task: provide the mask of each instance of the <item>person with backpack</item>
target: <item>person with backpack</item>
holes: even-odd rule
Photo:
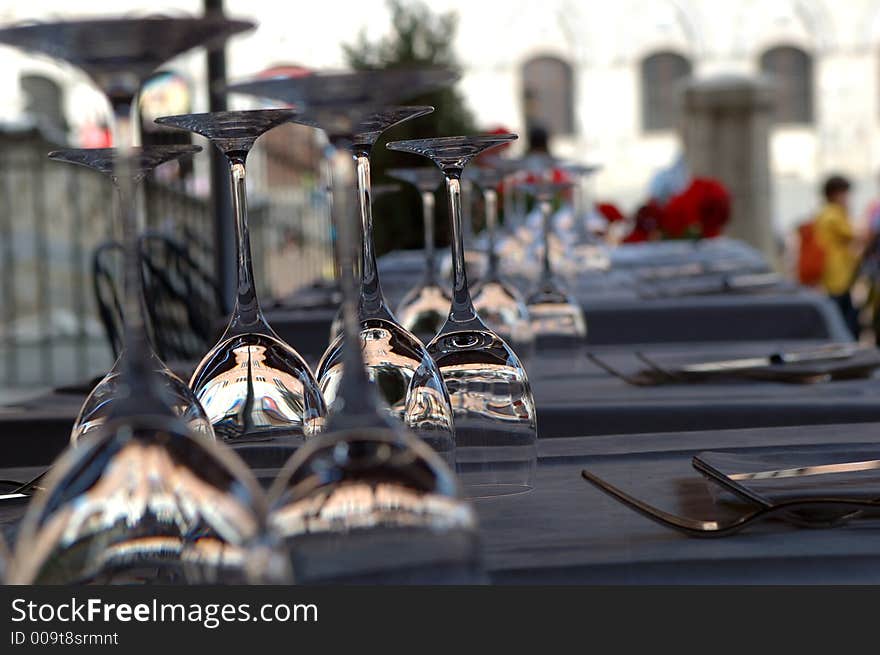
[[[813,221],[815,242],[821,248],[823,255],[821,285],[825,291],[837,305],[854,338],[858,339],[860,330],[858,312],[853,303],[850,288],[858,263],[857,247],[858,241],[849,213],[849,194],[851,185],[848,179],[840,175],[831,175],[825,182],[822,190],[826,202]]]

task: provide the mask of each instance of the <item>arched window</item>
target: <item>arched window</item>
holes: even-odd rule
[[[540,56],[527,61],[522,68],[524,113],[527,126],[537,124],[547,129],[551,135],[564,134],[571,134],[575,133],[574,108],[573,75],[571,66],[563,60],[548,56]]]
[[[774,106],[774,120],[779,123],[811,123],[813,119],[813,68],[811,55],[798,48],[789,46],[779,46],[770,49],[763,53],[760,60],[761,71],[771,77],[774,88],[775,101]]]
[[[671,52],[657,52],[646,57],[641,61],[642,117],[643,129],[647,131],[676,129],[680,112],[680,83],[691,75],[692,69],[690,61],[682,55]]]

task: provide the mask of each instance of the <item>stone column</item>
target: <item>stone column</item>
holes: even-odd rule
[[[693,176],[715,177],[728,188],[732,201],[732,216],[725,232],[730,237],[742,239],[763,252],[771,263],[775,264],[778,257],[771,214],[771,182],[769,164],[769,135],[771,124],[772,95],[770,86],[764,79],[734,75],[722,75],[692,81],[684,88],[682,132],[686,160]]]

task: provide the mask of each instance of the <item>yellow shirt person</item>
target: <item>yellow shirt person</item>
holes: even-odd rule
[[[853,246],[855,236],[853,228],[844,205],[831,201],[824,206],[815,219],[816,237],[825,254],[822,284],[828,295],[836,296],[845,293],[848,289],[857,265],[857,259]]]
[[[847,212],[850,183],[844,176],[832,175],[825,182],[822,189],[826,202],[814,221],[815,237],[819,246],[824,250],[822,284],[831,299],[837,306],[846,325],[855,339],[859,338],[860,331],[859,310],[854,306],[849,289],[858,264],[858,259],[856,254],[857,238]]]

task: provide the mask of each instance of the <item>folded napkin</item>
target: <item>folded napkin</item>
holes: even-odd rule
[[[746,379],[796,383],[810,383],[870,377],[880,365],[880,351],[872,347],[860,347],[854,344],[835,344],[812,349],[757,354],[753,356],[733,357],[726,355],[711,357],[703,353],[698,356],[640,353],[639,357],[647,366],[634,377],[648,384],[699,382],[718,380],[741,380]]]
[[[749,499],[759,504],[769,505],[786,500],[817,498],[846,498],[869,499],[880,498],[880,446],[864,443],[804,446],[766,450],[759,453],[702,452],[693,458],[693,464],[710,482],[709,489],[717,503],[728,503]]]

